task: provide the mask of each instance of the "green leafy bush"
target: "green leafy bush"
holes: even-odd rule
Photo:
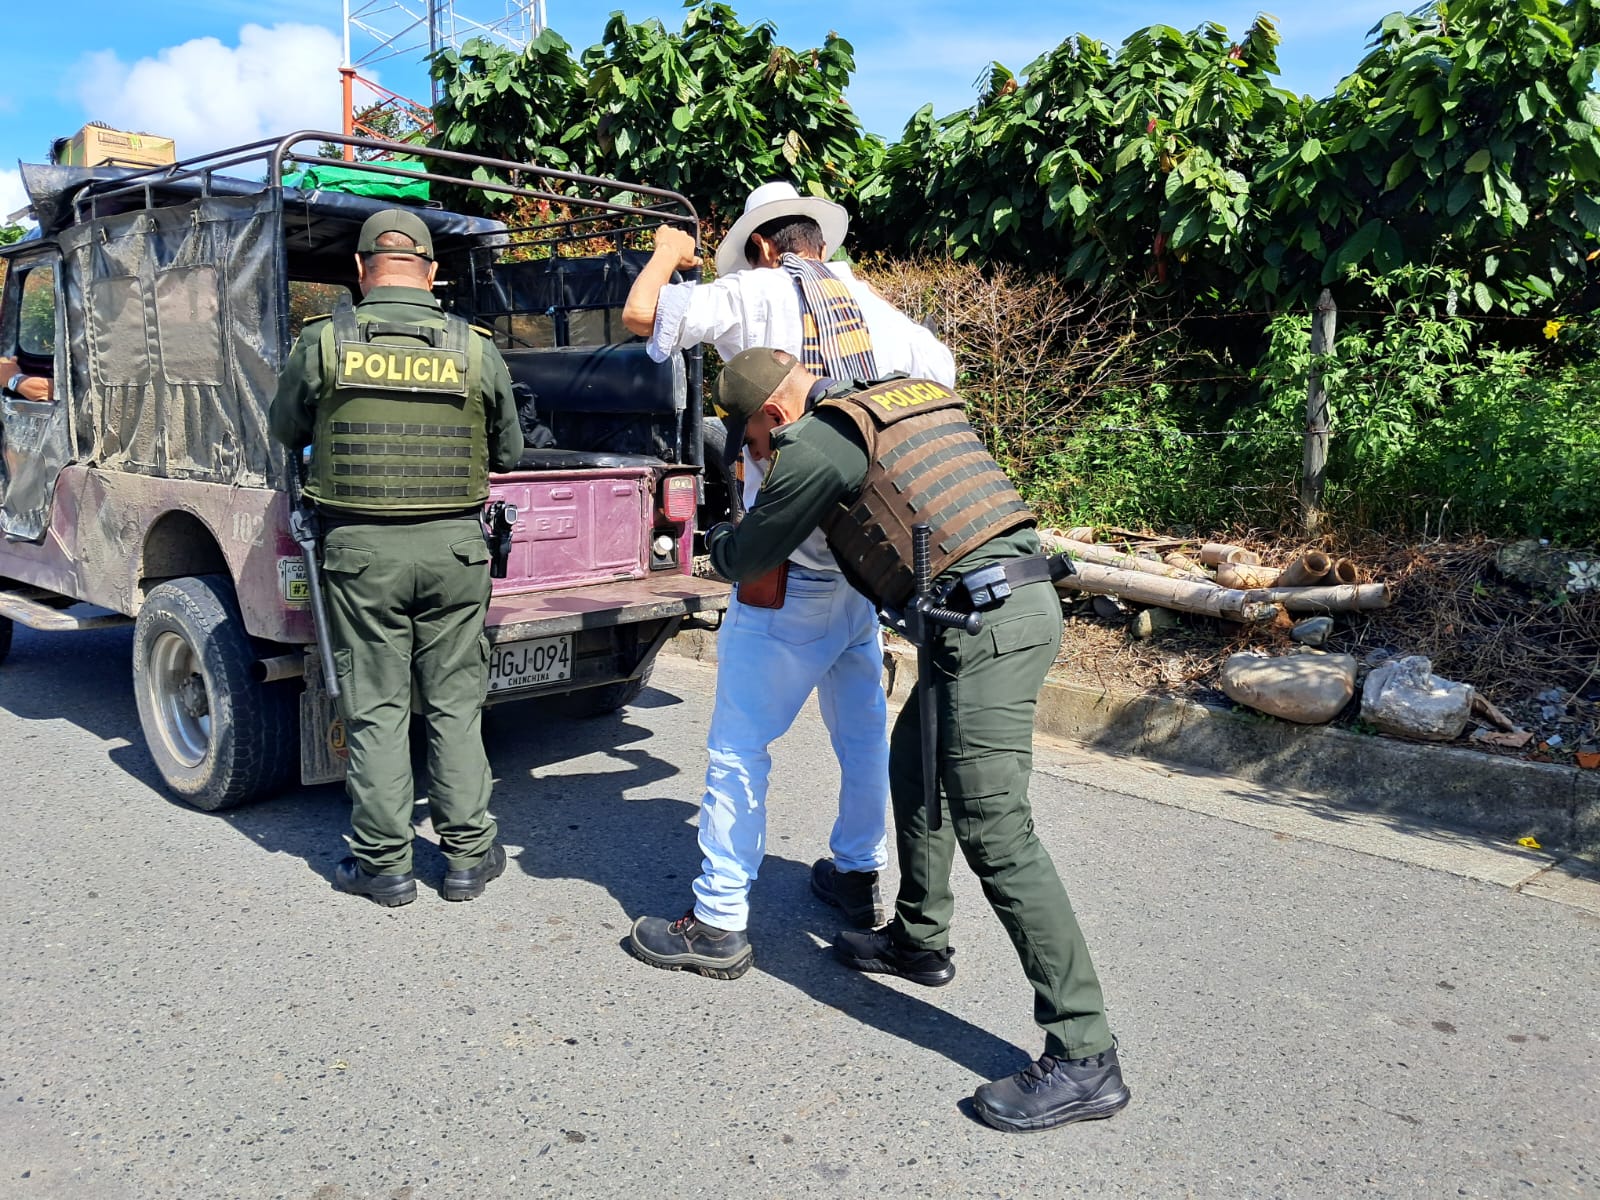
[[[577,56],[560,36],[547,29],[520,54],[480,39],[435,56],[432,69],[444,92],[435,112],[438,147],[630,181],[681,192],[718,226],[736,218],[750,189],[771,179],[791,179],[801,188],[846,200],[854,192],[859,158],[876,153],[842,94],[855,65],[850,43],[831,33],[817,49],[797,50],[782,46],[770,21],[745,26],[727,4],[690,3],[681,31],[671,33],[656,19],[631,24],[621,12],[613,13],[600,42]]]

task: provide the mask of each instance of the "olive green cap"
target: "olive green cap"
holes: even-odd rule
[[[431,260],[434,256],[431,234],[423,220],[413,212],[398,208],[390,208],[372,215],[361,226],[356,253],[412,253]],[[378,246],[378,237],[390,232],[402,234],[413,242],[415,248],[411,250],[397,246]]]
[[[778,357],[781,351],[765,347],[756,347],[740,352],[725,364],[718,380],[716,405],[719,417],[743,421],[755,414],[799,364],[792,356],[785,361]]]
[[[726,428],[725,459],[730,462],[736,459],[744,444],[746,423],[777,390],[790,373],[801,366],[797,359],[779,360],[779,351],[765,346],[743,350],[725,364],[718,378],[715,408]]]

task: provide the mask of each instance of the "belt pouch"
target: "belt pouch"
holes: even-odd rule
[[[760,575],[740,581],[737,585],[737,595],[739,602],[747,607],[769,609],[778,609],[784,606],[790,563],[786,560],[777,567]]]

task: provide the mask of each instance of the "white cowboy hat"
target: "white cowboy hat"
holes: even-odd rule
[[[745,246],[751,234],[763,224],[776,218],[794,215],[810,217],[821,226],[824,243],[822,258],[826,261],[845,239],[849,223],[848,214],[842,206],[819,197],[801,196],[793,185],[787,182],[771,182],[756,188],[747,198],[743,214],[735,223],[716,251],[717,275],[726,276],[748,269],[752,266],[745,256]]]

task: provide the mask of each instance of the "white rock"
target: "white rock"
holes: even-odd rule
[[[1469,685],[1446,680],[1431,674],[1431,660],[1422,656],[1406,656],[1374,669],[1365,680],[1362,698],[1362,718],[1381,732],[1425,740],[1450,741],[1460,736],[1470,719],[1474,689]]]
[[[1354,695],[1357,663],[1351,655],[1305,654],[1274,656],[1248,652],[1231,655],[1221,670],[1221,689],[1236,702],[1296,723],[1319,724],[1334,719]]]

